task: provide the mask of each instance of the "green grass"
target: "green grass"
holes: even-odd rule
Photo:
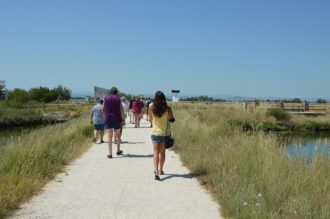
[[[228,218],[330,218],[330,159],[318,155],[309,164],[301,160],[289,158],[276,136],[272,134],[267,134],[257,128],[266,121],[275,122],[275,118],[267,117],[266,112],[252,111],[247,112],[231,106],[217,105],[206,106],[202,105],[174,106],[174,111],[177,123],[172,127],[175,135],[175,148],[184,163],[213,194],[222,207],[222,215]],[[232,124],[228,121],[241,121],[252,124],[253,132],[243,132],[241,127]],[[330,123],[326,118],[308,118],[307,121],[323,122]],[[296,121],[293,117],[293,121],[302,124],[304,119],[299,117]]]
[[[89,145],[88,142],[92,134],[92,128],[89,122],[89,116],[83,113],[83,116],[62,124],[50,126],[34,131],[27,135],[18,138],[12,139],[0,147],[0,218],[7,216],[21,204],[39,191],[44,185],[48,181],[61,171],[63,167],[87,149]]]
[[[37,125],[44,124],[53,123],[59,120],[67,120],[72,118],[77,117],[85,110],[91,106],[87,105],[67,104],[48,104],[32,103],[28,105],[24,105],[20,103],[9,101],[0,101],[0,127],[11,127],[22,126]]]
[[[15,126],[22,124],[24,125],[35,124],[42,124],[43,120],[44,119],[41,111],[37,109],[25,108],[24,108],[20,105],[12,105],[6,104],[2,102],[1,104],[0,102],[0,127],[4,127]]]

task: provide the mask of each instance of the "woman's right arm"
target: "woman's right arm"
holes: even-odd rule
[[[153,117],[152,109],[153,107],[152,106],[150,107],[149,108],[148,112],[149,116],[149,120],[152,121]]]
[[[168,107],[169,121],[171,122],[175,122],[175,120],[171,107]]]

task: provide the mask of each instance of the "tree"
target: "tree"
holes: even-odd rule
[[[29,92],[32,100],[33,100],[46,103],[58,100],[69,100],[71,97],[71,90],[67,88],[60,85],[59,86],[50,90],[50,89],[46,87],[42,87],[32,88]]]
[[[296,98],[292,99],[292,102],[295,103],[301,103],[302,101],[302,100],[298,98]]]
[[[22,103],[26,103],[30,101],[30,96],[29,92],[23,89],[15,88],[14,90],[9,92],[8,95],[8,100],[10,100]]]
[[[52,88],[52,93],[53,91],[55,96],[56,94],[56,99],[54,100],[69,100],[71,97],[71,90],[67,88],[60,85],[59,86],[53,89]]]
[[[5,99],[6,95],[6,88],[5,81],[1,80],[0,81],[0,100],[1,100]]]
[[[49,102],[56,100],[57,96],[56,98],[55,93],[52,93],[49,88],[45,87],[37,87],[39,88],[34,88],[30,89],[29,94],[30,92],[31,99],[36,101],[48,103]]]
[[[195,97],[189,97],[185,99],[181,99],[183,100],[190,101],[219,101],[217,100],[221,101],[221,99],[219,99],[215,100],[214,98],[203,95]]]
[[[327,103],[327,100],[319,98],[320,99],[317,99],[316,103],[322,104]]]

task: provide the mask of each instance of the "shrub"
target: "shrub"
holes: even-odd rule
[[[320,99],[317,99],[316,103],[323,104],[327,103],[327,100],[319,98]]]
[[[280,109],[270,109],[267,113],[268,116],[272,116],[273,117],[278,121],[289,121],[291,117],[289,114]]]

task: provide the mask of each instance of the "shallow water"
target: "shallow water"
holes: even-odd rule
[[[290,157],[299,157],[308,160],[308,161],[312,160],[315,155],[321,155],[325,156],[330,157],[330,134],[317,134],[313,135],[308,134],[304,135],[295,135],[287,137],[286,141],[285,142],[287,152]]]

